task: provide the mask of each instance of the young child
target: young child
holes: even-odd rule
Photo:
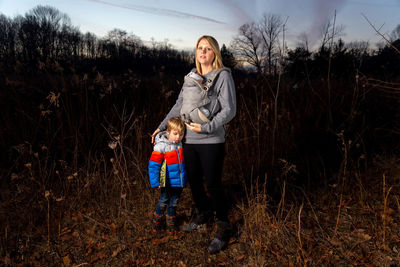
[[[174,117],[169,120],[167,124],[167,130],[156,135],[154,148],[148,165],[150,182],[152,188],[156,187],[161,189],[160,198],[159,202],[156,207],[152,220],[153,224],[153,231],[156,232],[162,229],[164,224],[164,216],[165,210],[167,214],[166,218],[168,231],[174,235],[178,230],[176,223],[176,211],[180,195],[187,182],[187,178],[186,169],[181,142],[184,136],[185,126],[184,122],[178,117]]]

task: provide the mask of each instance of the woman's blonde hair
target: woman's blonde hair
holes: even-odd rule
[[[222,58],[219,45],[217,41],[214,37],[206,35],[202,35],[198,40],[196,44],[196,46],[195,59],[197,72],[202,75],[202,71],[200,63],[198,61],[197,57],[198,49],[197,49],[199,44],[201,40],[206,40],[209,44],[215,56],[213,63],[213,69],[217,70],[223,68],[224,66],[222,60]]]
[[[178,133],[183,134],[184,134],[185,129],[185,125],[183,121],[178,117],[174,117],[170,119],[169,119],[167,123],[167,132],[170,132],[172,130],[176,130]]]

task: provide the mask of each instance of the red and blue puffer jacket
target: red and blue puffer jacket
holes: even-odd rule
[[[172,187],[184,187],[187,183],[187,176],[183,153],[182,144],[173,142],[168,140],[168,136],[166,132],[161,132],[156,135],[154,149],[151,155],[148,168],[151,187],[156,187],[160,186],[160,173],[162,164],[165,159],[166,163],[166,172],[165,179],[166,177],[165,185]]]

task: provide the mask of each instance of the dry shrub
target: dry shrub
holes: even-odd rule
[[[273,266],[277,265],[302,266],[341,265],[339,266],[366,265],[371,264],[375,266],[382,265],[389,266],[400,262],[399,248],[400,240],[399,223],[400,217],[398,177],[399,171],[398,160],[388,159],[379,159],[374,163],[379,167],[379,171],[371,171],[359,173],[359,169],[347,172],[347,177],[350,181],[344,184],[333,184],[322,194],[318,192],[306,192],[301,188],[288,184],[286,191],[281,194],[287,198],[277,204],[270,200],[263,191],[251,187],[248,193],[246,201],[238,206],[243,218],[239,241],[245,245],[248,256],[248,264],[252,266]],[[381,175],[381,181],[370,178]],[[360,194],[353,193],[358,186]],[[349,178],[353,176],[359,176],[358,180]]]
[[[276,264],[286,264],[296,262],[297,241],[294,234],[296,231],[295,224],[286,221],[291,212],[284,218],[279,217],[272,212],[273,203],[267,195],[263,192],[255,191],[257,192],[249,193],[247,197],[248,201],[239,205],[239,209],[243,217],[243,226],[240,232],[240,241],[247,245],[247,249],[249,261],[249,265],[254,266],[268,266]]]

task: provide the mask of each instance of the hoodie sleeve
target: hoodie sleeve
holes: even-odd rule
[[[182,93],[183,89],[184,88],[182,88],[176,101],[176,102],[167,115],[157,128],[163,131],[167,128],[167,123],[170,118],[175,117],[180,117],[180,111],[182,107],[183,99]]]
[[[217,90],[219,93],[218,99],[221,106],[221,110],[215,115],[211,121],[202,125],[201,128],[203,133],[213,133],[217,129],[221,127],[231,121],[236,114],[236,92],[234,82],[231,73],[227,71],[222,71],[219,76],[215,84],[214,90]]]

